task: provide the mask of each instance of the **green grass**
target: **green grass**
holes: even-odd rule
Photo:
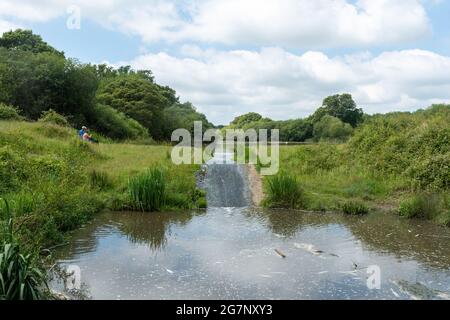
[[[304,207],[305,203],[304,198],[304,194],[302,189],[296,178],[285,173],[280,173],[280,174],[267,178],[267,197],[266,204],[271,207],[275,207],[292,208],[292,209]]]
[[[166,192],[166,180],[164,170],[158,167],[155,167],[134,177],[129,180],[128,188],[134,209],[151,212],[154,211],[160,211],[165,205],[167,196]]]
[[[303,191],[302,201],[302,207],[307,210],[318,211],[344,211],[350,214],[363,214],[370,208],[385,210],[391,210],[399,207],[403,199],[411,197],[416,194],[413,181],[404,175],[389,173],[380,173],[370,169],[363,163],[356,161],[349,149],[349,144],[318,144],[314,145],[280,146],[280,170],[300,183]],[[283,190],[282,182],[272,177],[267,177],[264,184],[266,197],[265,202],[267,206],[276,206],[281,196],[277,189]],[[440,201],[438,213],[430,214],[421,214],[413,213],[403,214],[407,216],[417,216],[436,221],[441,224],[450,224],[448,214],[450,210],[450,201]],[[440,198],[449,199],[449,192],[445,190],[436,192]],[[285,176],[282,180],[290,180]]]
[[[20,243],[31,248],[47,247],[62,242],[66,236],[66,232],[77,228],[85,223],[96,213],[106,208],[113,210],[142,210],[142,206],[136,207],[128,189],[130,181],[156,166],[165,167],[165,192],[166,196],[165,206],[157,209],[175,210],[204,207],[206,202],[204,194],[199,195],[196,186],[195,172],[200,168],[196,165],[175,166],[167,155],[171,153],[171,146],[157,145],[142,145],[110,142],[97,145],[83,142],[77,137],[76,130],[49,123],[0,121],[0,197],[7,198],[17,214],[17,219],[21,226],[17,236]],[[159,206],[144,205],[145,210],[154,210]]]
[[[399,210],[399,214],[404,217],[409,218],[423,218],[427,219],[432,220],[438,217],[443,209],[441,196],[433,193],[419,193],[411,196],[400,203]]]
[[[350,215],[364,215],[369,213],[369,209],[364,203],[360,202],[352,201],[347,201],[349,202],[345,202],[342,206],[342,209],[343,213]]]

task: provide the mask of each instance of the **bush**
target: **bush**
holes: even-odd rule
[[[20,115],[18,109],[17,109],[14,107],[0,103],[0,120],[12,120],[19,121],[25,119],[21,116]]]
[[[437,189],[435,190],[444,189],[450,189],[450,151],[445,154],[441,154],[433,155],[419,164],[409,169],[409,173],[410,171],[414,177],[415,182],[417,183],[420,188]]]
[[[305,198],[304,193],[302,189],[297,181],[295,177],[290,176],[284,173],[268,178],[268,196],[266,202],[269,206],[274,207],[295,208],[299,208],[304,207],[305,203]]]
[[[62,115],[51,109],[47,110],[49,111],[44,111],[38,121],[40,122],[49,123],[55,124],[60,126],[67,127],[69,126],[69,123],[67,119]]]
[[[363,203],[354,201],[350,201],[345,203],[342,205],[342,210],[345,214],[350,215],[364,215],[368,213],[369,212],[369,208]]]
[[[353,129],[351,125],[343,122],[338,118],[328,115],[324,115],[321,120],[314,124],[313,134],[314,140],[319,141],[331,141],[342,142],[347,140],[353,133]]]
[[[154,167],[146,172],[130,179],[129,181],[128,188],[130,196],[134,204],[134,208],[139,210],[151,212],[161,210],[164,206],[166,202],[166,181],[164,171],[158,167]]]
[[[433,219],[438,216],[441,210],[441,200],[439,196],[435,194],[424,193],[415,195],[408,199],[402,201],[399,207],[399,214],[404,217],[409,218],[420,218]]]
[[[94,121],[93,126],[96,131],[100,132],[108,137],[121,140],[130,139],[144,139],[149,137],[148,130],[141,125],[140,123],[111,107],[103,105],[96,105],[94,109]]]

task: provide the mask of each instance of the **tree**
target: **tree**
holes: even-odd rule
[[[235,128],[241,128],[253,122],[256,122],[262,119],[262,117],[260,114],[252,112],[236,117],[229,125]]]
[[[26,30],[18,29],[14,31],[5,32],[0,39],[0,46],[10,50],[18,50],[29,51],[35,53],[43,53],[43,52],[64,56],[64,53],[57,50],[49,45],[38,35],[33,34],[32,30]]]
[[[321,120],[314,124],[313,134],[316,141],[337,141],[342,142],[346,140],[350,137],[353,132],[353,128],[348,124],[343,122],[338,118],[328,115],[324,115]]]
[[[213,128],[213,125],[209,122],[204,114],[197,112],[196,108],[189,102],[187,102],[182,104],[178,103],[172,105],[164,110],[165,133],[164,134],[165,138],[169,140],[173,131],[179,128],[183,128],[189,130],[192,134],[194,131],[194,121],[202,121],[202,130],[205,131],[208,129]]]
[[[72,60],[68,60],[61,56],[46,52],[36,54],[32,52],[19,50],[7,50],[0,48],[0,89],[2,102],[18,107],[27,118],[37,120],[42,112],[47,110],[52,109],[66,116],[73,115],[86,117],[92,107],[98,83],[95,75],[89,67]]]
[[[321,120],[323,116],[328,115],[338,118],[344,122],[349,124],[353,127],[355,127],[363,121],[364,114],[361,108],[357,108],[357,106],[350,94],[339,94],[331,96],[324,99],[321,107],[313,114],[312,119],[314,123],[315,123]]]
[[[150,135],[157,140],[162,140],[164,136],[163,110],[171,104],[162,91],[160,86],[152,82],[147,77],[143,77],[141,74],[129,72],[126,73],[122,72],[116,77],[105,82],[101,85],[97,95],[97,99],[99,103],[109,106],[136,120],[149,130]]]

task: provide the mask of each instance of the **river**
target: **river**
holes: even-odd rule
[[[167,213],[106,212],[99,215],[83,228],[74,233],[70,244],[59,249],[56,254],[60,267],[75,266],[80,269],[81,290],[77,290],[77,297],[92,299],[450,299],[450,230],[425,221],[405,220],[387,213],[373,213],[363,217],[350,217],[337,213],[314,213],[285,210],[269,210],[251,207],[245,167],[234,164],[229,154],[218,154],[207,166],[207,173],[204,185],[207,191],[209,207],[206,211]],[[63,280],[54,280],[51,286],[57,290],[63,290]]]

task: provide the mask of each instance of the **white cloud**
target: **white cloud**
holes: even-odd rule
[[[15,24],[8,21],[7,21],[0,19],[0,36],[5,32],[12,30],[17,29],[19,26]]]
[[[12,17],[24,21],[46,21],[66,14],[66,8],[71,5],[80,5],[83,18],[91,19],[106,27],[126,33],[137,35],[147,42],[159,41],[180,42],[187,41],[241,45],[279,46],[297,48],[359,46],[378,45],[410,41],[425,35],[431,30],[425,9],[419,0],[360,0],[355,2],[348,0],[208,0],[185,1],[139,0],[128,1],[122,0],[101,0],[97,1],[85,0],[43,0],[38,2],[29,0],[1,0],[0,5],[0,16]]]
[[[152,69],[158,82],[174,87],[183,99],[191,101],[215,123],[227,123],[235,116],[252,110],[277,119],[286,119],[306,116],[312,112],[320,105],[323,98],[332,94],[344,92],[352,93],[357,103],[370,113],[383,112],[395,110],[412,110],[438,102],[450,102],[450,58],[427,51],[413,50],[386,52],[374,57],[367,53],[348,56],[329,57],[320,52],[312,51],[299,55],[292,54],[280,48],[265,48],[258,51],[203,51],[199,48],[188,47],[195,57],[185,58],[176,57],[163,53],[143,55],[128,63],[134,67]]]

